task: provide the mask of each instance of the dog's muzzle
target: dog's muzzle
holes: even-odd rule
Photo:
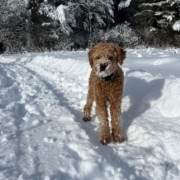
[[[96,66],[96,75],[99,76],[100,79],[104,81],[109,81],[113,79],[114,77],[114,71],[115,73],[113,65],[108,61],[110,60],[106,60],[100,59]]]
[[[106,81],[111,81],[114,77],[114,73],[113,73],[110,75],[105,77],[101,77],[101,80]]]

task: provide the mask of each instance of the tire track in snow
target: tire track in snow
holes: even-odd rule
[[[4,144],[1,154],[5,154],[9,152],[8,156],[4,155],[4,162],[7,163],[8,161],[8,168],[5,168],[6,170],[3,175],[7,179],[14,179],[10,176],[13,174],[18,178],[19,174],[21,174],[22,170],[21,165],[21,156],[23,156],[24,152],[23,148],[24,148],[23,132],[22,128],[23,122],[23,118],[25,114],[23,104],[19,103],[22,97],[20,92],[17,86],[19,86],[19,83],[14,79],[12,71],[12,66],[6,65],[5,66],[1,66],[1,71],[4,75],[7,82],[7,86],[5,87],[4,92],[6,97],[6,101],[4,105],[4,110],[5,116],[2,120],[7,122],[2,124],[4,124],[8,126],[6,127],[1,126],[1,134],[3,135],[3,139],[2,143]],[[26,161],[30,166],[31,164],[31,160],[28,160],[28,162]],[[1,116],[2,118],[2,113]]]
[[[47,86],[31,73],[24,68],[19,65],[14,66],[10,65],[4,66],[7,71],[8,76],[12,79],[13,84],[15,84],[15,89],[17,86],[19,91],[9,93],[10,95],[14,94],[20,98],[14,100],[10,98],[10,104],[13,100],[13,107],[9,110],[12,114],[12,110],[13,111],[16,124],[15,123],[16,129],[16,137],[11,138],[12,142],[14,143],[14,147],[9,148],[12,150],[13,148],[15,151],[13,157],[17,160],[12,160],[16,163],[12,166],[16,171],[16,177],[20,176],[19,177],[27,179],[27,177],[37,177],[33,179],[40,179],[39,177],[43,174],[38,171],[38,169],[43,168],[47,169],[43,166],[42,159],[39,155],[35,153],[36,150],[39,151],[38,149],[43,149],[44,146],[42,142],[40,144],[40,139],[47,143],[53,143],[55,139],[50,132],[48,133],[44,131],[47,130],[42,128],[42,125],[48,128],[52,127],[56,127],[56,122],[51,123],[54,118],[52,115],[52,120],[49,120],[51,117],[47,115],[43,112],[44,108],[48,105],[44,99],[47,93],[53,94],[45,87]],[[57,100],[53,97],[49,96],[53,104],[58,104]],[[11,175],[13,173],[9,172],[6,177]],[[36,159],[38,159],[42,163],[37,163]],[[51,126],[46,124],[50,122]],[[21,124],[17,124],[20,120]],[[37,129],[42,130],[38,132]],[[11,109],[15,107],[15,110]],[[35,138],[39,136],[39,139]],[[29,173],[32,176],[28,176]],[[10,179],[9,177],[6,179]],[[23,174],[20,173],[23,172]]]
[[[40,75],[34,71],[28,68],[26,69],[33,74],[41,80],[47,87],[49,89],[53,92],[54,96],[56,97],[59,102],[59,105],[68,109],[69,111],[74,117],[75,122],[83,129],[85,130],[87,134],[90,138],[89,139],[93,144],[97,145],[97,143],[96,143],[99,138],[99,134],[97,130],[97,126],[92,124],[93,123],[86,123],[82,121],[83,112],[82,108],[81,110],[74,108],[71,104],[71,103],[68,98],[65,97],[64,93],[62,93],[57,87],[55,83],[55,86],[51,80],[46,78],[41,75]]]

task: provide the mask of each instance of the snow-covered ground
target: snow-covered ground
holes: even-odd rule
[[[126,59],[123,66],[125,77],[124,94],[122,108],[122,121],[123,131],[127,141],[121,144],[110,144],[106,146],[101,145],[99,141],[99,129],[97,117],[93,108],[93,118],[91,122],[83,122],[82,117],[83,107],[86,100],[88,81],[90,70],[87,58],[87,52],[64,52],[36,53],[20,55],[4,55],[0,56],[0,166],[0,180],[110,180],[180,180],[180,59],[180,49],[161,50],[151,49],[145,50],[128,50]]]

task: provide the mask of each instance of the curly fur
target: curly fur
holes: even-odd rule
[[[111,142],[111,135],[115,143],[119,143],[124,141],[125,139],[122,134],[120,118],[121,114],[121,105],[123,89],[124,77],[123,72],[121,68],[118,64],[122,65],[124,60],[126,56],[126,51],[119,47],[112,44],[104,43],[99,43],[91,49],[88,53],[89,62],[92,69],[89,80],[89,87],[86,104],[84,108],[84,114],[83,121],[91,121],[91,111],[92,105],[95,100],[96,104],[96,111],[100,124],[100,142],[105,145]],[[108,101],[110,105],[111,125],[112,129],[110,130],[108,118],[107,103]]]

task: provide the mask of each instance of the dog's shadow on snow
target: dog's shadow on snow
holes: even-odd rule
[[[125,75],[124,91],[123,96],[123,101],[127,101],[128,99],[130,106],[123,112],[122,113],[122,119],[123,119],[122,123],[124,134],[128,139],[127,134],[128,129],[135,119],[140,116],[151,107],[151,103],[155,101],[160,98],[162,94],[162,90],[164,86],[165,79],[156,79],[151,81],[147,80],[147,81],[143,79],[131,76],[131,73],[136,72],[135,70],[129,70]],[[123,105],[121,109],[124,109]]]

